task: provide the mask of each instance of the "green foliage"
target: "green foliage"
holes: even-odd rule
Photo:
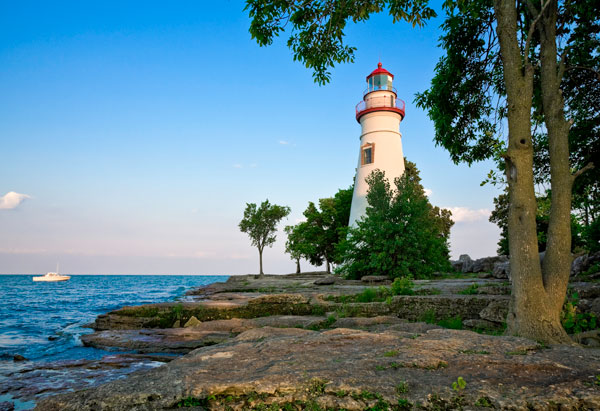
[[[460,316],[456,315],[458,316],[443,319],[437,322],[438,325],[445,328],[454,329],[459,330],[463,328],[462,320]]]
[[[398,355],[400,353],[396,350],[391,350],[384,353],[384,357],[393,357]]]
[[[578,293],[570,293],[567,297],[561,313],[561,323],[568,334],[575,334],[596,329],[600,327],[600,320],[592,313],[583,313],[578,310],[577,306],[579,299]]]
[[[177,404],[176,402],[175,407],[179,408],[183,408],[194,407],[203,406],[207,405],[207,400],[205,399],[200,399],[190,396],[180,400]]]
[[[492,408],[494,407],[493,404],[489,398],[484,396],[479,398],[478,399],[475,403],[476,406],[486,408]]]
[[[460,293],[458,294],[467,295],[473,295],[478,294],[478,284],[474,283],[476,284],[472,284],[463,290],[458,292]]]
[[[376,299],[378,295],[376,290],[372,288],[367,288],[365,289],[364,289],[362,293],[361,293],[356,296],[356,300],[357,302],[366,303],[372,302]]]
[[[493,199],[495,208],[490,215],[489,221],[496,224],[501,230],[500,238],[497,251],[499,255],[509,255],[508,223],[509,201],[508,193],[506,192]],[[537,206],[536,217],[536,228],[538,239],[538,248],[540,252],[545,251],[546,247],[550,215],[551,197],[551,193],[548,189],[544,195],[538,195],[535,197]],[[573,251],[585,245],[585,240],[582,235],[583,229],[576,216],[573,212],[571,215],[571,250]]]
[[[294,226],[289,226],[285,229],[289,239],[286,244],[286,250],[294,260],[305,258],[312,264],[318,266],[325,262],[329,272],[329,263],[339,263],[338,245],[346,236],[352,197],[353,187],[346,189],[341,189],[331,198],[320,199],[317,206],[311,201],[304,213],[306,220]]]
[[[396,385],[396,392],[399,394],[403,394],[408,392],[409,391],[409,387],[408,382],[404,381],[402,381]]]
[[[322,84],[329,82],[331,75],[330,70],[337,63],[353,62],[355,48],[343,43],[344,31],[348,22],[358,23],[368,20],[370,15],[379,13],[389,6],[389,12],[395,22],[402,20],[421,27],[429,19],[437,15],[423,0],[407,2],[387,1],[380,0],[367,2],[359,0],[341,1],[318,1],[310,2],[298,0],[285,1],[246,0],[246,9],[251,20],[250,33],[260,46],[271,45],[275,38],[288,29],[290,34],[287,44],[292,51],[294,61],[299,61],[312,70],[315,82]]]
[[[467,384],[466,385],[466,381],[461,377],[458,377],[457,381],[452,383],[452,389],[457,392],[459,392],[465,388]]]
[[[437,320],[436,317],[435,311],[432,309],[428,309],[430,310],[426,310],[419,318],[419,321],[424,322],[430,324],[435,324]]]
[[[391,278],[406,277],[427,278],[437,271],[450,270],[448,255],[448,240],[450,228],[453,223],[450,218],[450,211],[431,206],[420,183],[419,173],[414,164],[406,160],[406,170],[402,177],[395,180],[395,188],[391,189],[390,184],[381,170],[375,170],[366,179],[368,185],[366,217],[358,221],[356,228],[350,228],[348,238],[340,246],[343,256],[343,262],[338,271],[345,273],[348,278],[357,279],[368,273],[375,272],[379,275],[386,275]]]
[[[391,290],[394,295],[414,295],[414,283],[412,280],[412,275],[395,278],[391,286]]]
[[[430,324],[436,324],[442,327],[452,329],[463,329],[462,318],[458,315],[454,317],[450,317],[441,319],[438,319],[434,310],[432,309],[426,311],[419,317],[419,321],[421,321]]]
[[[274,243],[276,239],[276,229],[279,222],[290,213],[290,208],[286,206],[272,205],[267,198],[259,207],[254,203],[247,203],[243,218],[239,224],[239,227],[242,232],[247,233],[251,240],[252,245],[258,248],[260,257],[260,272],[262,275],[262,252],[265,246],[271,247]]]
[[[413,408],[413,404],[406,399],[401,398],[399,399],[398,400],[398,408],[401,410],[410,410]]]

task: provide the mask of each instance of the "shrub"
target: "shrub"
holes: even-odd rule
[[[366,303],[372,302],[377,299],[378,295],[376,290],[372,288],[367,288],[365,289],[364,289],[362,293],[361,293],[356,296],[356,300],[357,302]]]
[[[413,295],[414,293],[413,289],[414,283],[412,280],[412,276],[408,275],[408,276],[399,277],[395,279],[391,286],[391,291],[393,295]]]

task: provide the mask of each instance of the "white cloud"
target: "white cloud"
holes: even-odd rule
[[[433,192],[432,190],[428,188],[424,188],[425,195],[429,197]]]
[[[11,191],[6,194],[0,198],[0,209],[14,209],[20,205],[24,200],[32,198],[31,196]]]
[[[279,144],[282,145],[289,145],[290,143],[289,141],[281,140],[279,140]]]
[[[466,222],[487,221],[491,213],[490,209],[472,209],[465,207],[444,207],[449,209],[452,213],[452,220],[457,223],[462,222]]]
[[[233,168],[243,168],[243,165],[241,164],[235,164],[234,163]]]

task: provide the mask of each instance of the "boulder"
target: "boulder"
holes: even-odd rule
[[[374,283],[382,283],[386,282],[390,280],[389,277],[385,276],[370,275],[368,276],[364,276],[360,278],[362,282],[371,284]]]
[[[24,356],[17,354],[13,356],[13,361],[18,362],[27,361],[27,357],[26,359]]]
[[[571,275],[576,276],[589,270],[593,266],[598,263],[600,263],[600,251],[590,254],[586,254],[578,257],[573,260],[571,267]]]
[[[461,268],[462,273],[467,273],[472,272],[473,266],[473,261],[470,257],[469,255],[465,254],[459,256],[459,258],[458,262],[462,262]]]
[[[508,261],[501,261],[494,263],[492,274],[493,277],[499,279],[510,279],[510,262]]]
[[[490,272],[494,269],[494,264],[500,262],[507,262],[508,258],[505,256],[496,256],[492,257],[486,257],[475,260],[472,265],[471,272],[477,273],[482,272]]]
[[[481,319],[497,323],[501,323],[505,322],[508,312],[508,304],[505,302],[493,301],[486,307],[480,311],[479,315]]]
[[[315,285],[331,285],[335,283],[337,279],[335,276],[326,276],[328,277],[321,278],[315,281],[314,282]]]
[[[200,325],[202,322],[198,320],[195,316],[193,316],[184,324],[184,328],[193,327]]]

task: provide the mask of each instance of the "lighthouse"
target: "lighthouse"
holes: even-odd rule
[[[383,68],[380,61],[377,68],[366,77],[367,87],[364,92],[363,100],[356,105],[356,119],[361,125],[360,146],[350,216],[349,225],[355,227],[357,221],[366,214],[368,185],[365,180],[373,170],[378,169],[384,172],[387,179],[392,185],[396,177],[401,177],[405,169],[402,145],[402,135],[400,131],[400,124],[405,115],[405,105],[403,100],[397,98],[397,93],[393,85],[393,74]]]

